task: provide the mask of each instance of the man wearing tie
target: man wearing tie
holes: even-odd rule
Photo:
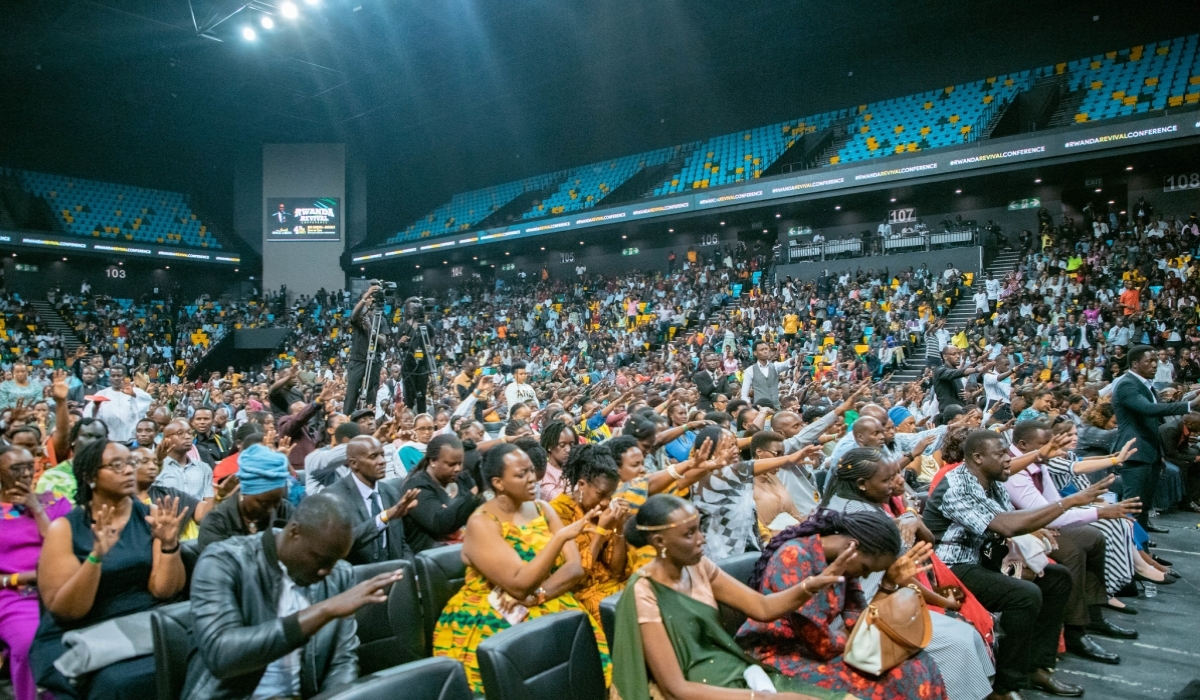
[[[1114,444],[1121,445],[1132,439],[1136,439],[1136,452],[1121,465],[1115,465],[1123,480],[1125,498],[1140,497],[1144,506],[1137,520],[1148,532],[1163,533],[1168,531],[1150,524],[1149,512],[1153,503],[1159,477],[1164,468],[1163,447],[1159,430],[1164,417],[1185,414],[1195,409],[1197,401],[1192,395],[1185,396],[1185,401],[1166,403],[1160,402],[1152,384],[1157,370],[1158,358],[1154,347],[1138,344],[1128,354],[1130,371],[1120,377],[1114,384],[1112,402],[1117,422],[1117,436]]]
[[[696,386],[699,396],[697,403],[697,408],[705,412],[713,410],[713,400],[717,395],[729,393],[729,376],[722,371],[720,357],[715,353],[706,353],[703,359],[703,367],[693,375],[692,379]]]
[[[401,494],[399,480],[385,480],[385,459],[382,445],[376,438],[365,434],[348,441],[346,449],[346,464],[352,473],[335,483],[325,491],[340,497],[348,506],[346,515],[352,523],[354,536],[352,548],[346,559],[354,565],[399,559],[411,560],[413,553],[406,540],[402,520],[415,503],[418,492],[415,488]]]

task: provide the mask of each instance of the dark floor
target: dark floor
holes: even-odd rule
[[[1158,517],[1155,524],[1169,528],[1169,533],[1152,536],[1158,543],[1157,554],[1171,563],[1184,578],[1169,586],[1159,586],[1156,598],[1123,598],[1123,602],[1140,611],[1135,617],[1108,611],[1109,619],[1120,626],[1137,628],[1141,636],[1131,642],[1096,637],[1101,646],[1121,656],[1121,664],[1114,666],[1092,662],[1067,654],[1061,659],[1058,672],[1062,680],[1085,687],[1087,700],[1168,700],[1194,679],[1200,678],[1200,528],[1200,514],[1177,513]],[[1050,697],[1036,691],[1025,691],[1028,697]]]

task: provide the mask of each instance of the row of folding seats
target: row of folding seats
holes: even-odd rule
[[[221,243],[191,211],[184,194],[8,168],[0,168],[0,174],[15,177],[23,189],[47,202],[63,230],[73,235],[200,248],[222,249]]]
[[[1086,91],[1074,118],[1077,124],[1200,102],[1200,34],[1162,42],[1147,44],[1055,66],[1059,73],[1070,72],[1070,89]]]
[[[662,165],[680,153],[684,145],[637,154],[602,163],[596,163],[569,170],[566,179],[553,194],[522,215],[527,219],[590,208],[644,168]]]

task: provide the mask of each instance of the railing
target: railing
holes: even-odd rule
[[[976,226],[963,226],[946,231],[874,240],[881,244],[881,248],[873,253],[877,255],[898,252],[928,251],[938,248],[956,247],[978,245],[981,230]],[[788,249],[788,262],[794,262],[822,260],[836,256],[859,257],[865,255],[862,239],[855,238],[803,244],[793,241]]]

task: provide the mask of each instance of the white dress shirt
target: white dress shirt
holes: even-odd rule
[[[299,697],[301,693],[300,675],[301,661],[301,648],[297,648],[269,664],[250,700],[262,700],[278,697]],[[277,608],[279,618],[283,618],[307,608],[312,604],[290,577],[285,566],[279,563],[282,574],[282,586]]]
[[[132,396],[109,387],[98,391],[95,395],[106,397],[107,401],[101,403],[95,415],[107,425],[110,440],[125,443],[132,441],[135,436],[137,422],[143,418],[153,402],[152,397],[146,392],[135,387]]]
[[[378,503],[380,510],[380,514],[375,516],[375,522],[377,530],[384,531],[388,525],[382,518],[382,514],[387,510],[387,506],[383,505],[382,498],[377,489],[370,488],[362,482],[356,473],[353,480],[363,500],[368,514],[372,512],[372,501]],[[386,531],[381,536],[381,542],[385,548],[387,544],[386,537]]]

